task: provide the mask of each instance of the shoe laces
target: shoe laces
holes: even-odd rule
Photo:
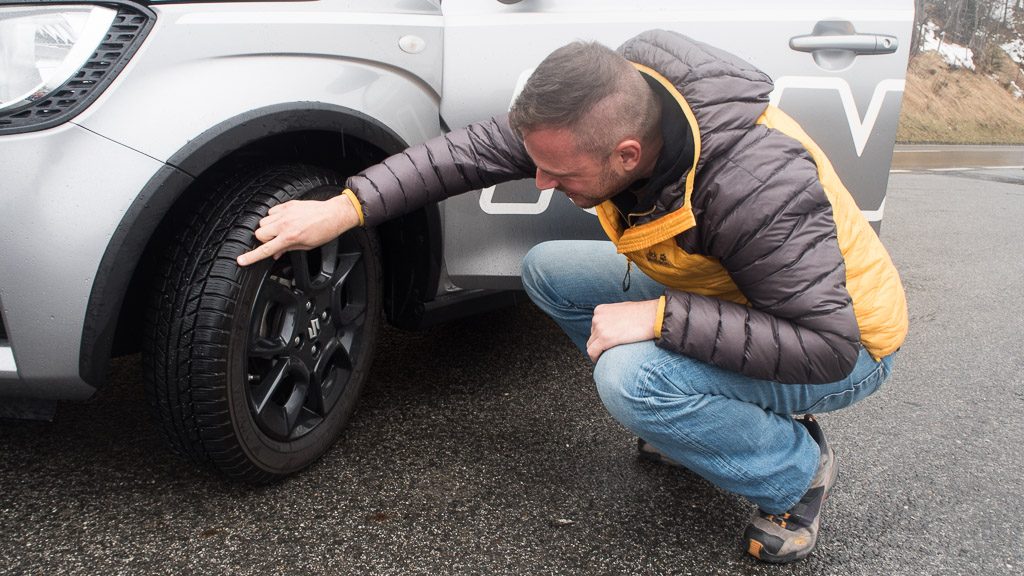
[[[771,514],[759,509],[759,513],[762,518],[786,530],[794,531],[802,527],[806,524],[802,518],[789,512],[781,514]]]

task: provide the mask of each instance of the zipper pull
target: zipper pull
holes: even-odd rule
[[[630,276],[632,261],[627,259],[627,270],[622,282],[622,289],[625,293],[630,289]]]

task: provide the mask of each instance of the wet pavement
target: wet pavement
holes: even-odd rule
[[[1024,360],[1019,343],[1024,332],[1024,257],[1024,170],[917,171],[892,174],[882,235],[904,277],[910,303],[911,333],[897,360],[893,379],[877,394],[849,410],[821,417],[841,465],[840,479],[825,511],[819,548],[807,562],[779,567],[761,564],[741,553],[739,538],[752,507],[690,474],[636,460],[635,439],[606,414],[592,384],[589,365],[539,310],[529,304],[417,333],[387,330],[359,409],[343,439],[314,467],[279,484],[258,488],[228,484],[171,455],[162,444],[141,393],[138,357],[118,359],[110,371],[110,384],[89,403],[61,405],[54,423],[0,422],[0,574],[643,574],[1018,575],[1024,572],[1024,460],[1017,451],[1024,442]]]
[[[977,146],[942,145],[898,145],[894,153],[892,165],[893,170],[916,169],[947,169],[951,170],[969,168],[1003,168],[1007,167],[1024,168],[1024,146],[993,145]]]

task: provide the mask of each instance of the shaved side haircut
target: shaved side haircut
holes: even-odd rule
[[[577,41],[557,49],[542,61],[530,77],[511,108],[509,116],[510,124],[521,136],[526,132],[543,128],[570,129],[573,133],[580,152],[596,155],[610,154],[621,141],[632,138],[646,144],[658,135],[661,107],[660,100],[637,69],[618,53],[598,43]]]

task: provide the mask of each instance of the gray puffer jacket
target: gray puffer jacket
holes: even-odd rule
[[[635,227],[672,220],[689,221],[666,240],[678,257],[702,256],[713,267],[721,267],[720,280],[729,286],[720,292],[685,288],[687,270],[681,270],[682,284],[668,279],[657,345],[752,377],[791,383],[815,383],[839,380],[850,372],[861,348],[858,320],[846,284],[846,264],[837,239],[833,208],[819,180],[818,168],[802,142],[759,122],[773,85],[766,75],[731,55],[672,32],[650,31],[630,40],[618,50],[647,76],[659,78],[680,102],[681,109],[672,111],[697,134],[699,152],[684,181],[670,183],[659,194],[654,212],[633,223]],[[476,123],[411,148],[349,179],[347,185],[359,198],[366,225],[373,226],[429,203],[501,182],[534,176],[536,168],[504,116]],[[623,241],[632,230],[606,210],[601,222],[624,254],[646,271],[644,254],[665,249],[666,239],[634,234],[629,247]],[[688,106],[696,125],[681,112]]]

